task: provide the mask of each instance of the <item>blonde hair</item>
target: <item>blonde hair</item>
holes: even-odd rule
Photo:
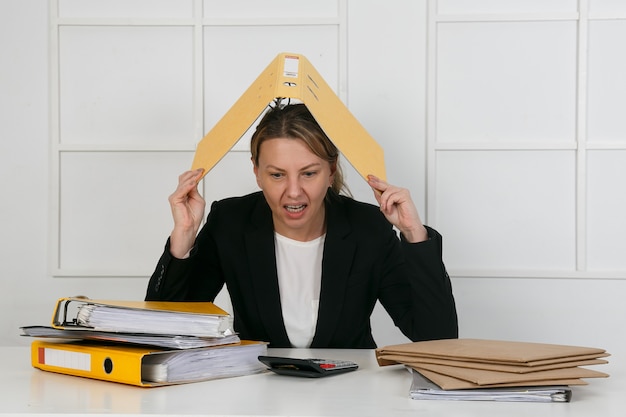
[[[335,173],[330,188],[337,194],[352,195],[344,182],[343,173],[339,161],[339,150],[328,137],[304,104],[281,104],[279,99],[274,104],[265,114],[257,126],[250,143],[253,164],[258,167],[260,149],[263,142],[270,139],[285,138],[303,141],[313,154],[328,162]]]

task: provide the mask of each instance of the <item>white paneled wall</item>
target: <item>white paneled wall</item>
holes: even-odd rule
[[[160,1],[155,4],[138,1],[116,2],[59,0],[51,2],[50,23],[52,36],[50,40],[51,70],[52,161],[54,184],[52,230],[52,275],[57,276],[145,276],[162,246],[170,216],[165,197],[173,188],[177,174],[188,168],[197,142],[224,114],[255,78],[279,52],[290,51],[308,56],[328,83],[339,92],[339,77],[345,78],[345,60],[339,51],[345,49],[346,3],[335,0],[312,3],[281,1],[258,2]],[[208,175],[205,190],[207,201],[256,189],[248,155],[248,133],[226,159],[237,162]]]
[[[625,278],[624,246],[609,237],[626,232],[616,212],[625,205],[622,193],[611,192],[619,177],[620,156],[625,148],[626,128],[622,103],[626,94],[622,73],[625,68],[624,55],[616,52],[626,24],[615,4],[601,1],[554,1],[545,2],[491,1],[431,1],[429,35],[429,170],[428,219],[448,238],[447,259],[451,271],[455,276],[491,277]],[[609,14],[603,17],[593,9]]]
[[[626,55],[621,52],[626,34],[626,4],[619,0],[229,0],[4,0],[0,2],[0,50],[9,60],[0,70],[0,172],[2,176],[2,250],[5,276],[0,282],[2,294],[12,294],[0,308],[0,344],[27,344],[18,334],[19,325],[46,324],[55,298],[79,294],[100,298],[142,299],[147,281],[172,226],[167,198],[176,185],[178,175],[190,166],[196,144],[279,52],[303,53],[385,150],[388,179],[409,188],[425,221],[444,234],[444,258],[453,278],[462,336],[601,345],[611,351],[626,341],[617,330],[626,326],[626,243],[626,194],[622,190],[626,172],[626,80]],[[249,131],[205,178],[202,189],[208,201],[256,190],[248,150]],[[372,320],[379,345],[405,341],[380,307]],[[369,189],[348,164],[348,186],[358,199],[374,202]],[[227,293],[217,300],[228,309]]]
[[[429,2],[427,140],[427,219],[445,235],[445,257],[454,281],[462,334],[478,337],[537,340],[583,344],[604,343],[610,346],[623,346],[624,339],[613,330],[626,324],[625,312],[621,310],[626,278],[623,210],[625,198],[623,192],[626,128],[623,109],[626,92],[624,81],[625,55],[618,51],[626,21],[624,2],[595,0],[564,0],[542,1],[441,0]]]

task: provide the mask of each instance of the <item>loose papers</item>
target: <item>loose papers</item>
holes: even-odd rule
[[[129,344],[155,346],[173,349],[188,349],[238,343],[240,342],[239,336],[235,333],[221,337],[203,337],[182,335],[140,333],[128,333],[112,331],[99,331],[91,329],[76,329],[72,330],[60,329],[48,326],[24,326],[20,328],[25,336],[53,339],[86,340],[105,342]]]
[[[478,388],[470,390],[465,389],[449,390],[444,390],[432,382],[417,371],[413,371],[413,378],[410,391],[410,398],[418,400],[448,400],[465,401],[469,400],[474,401],[508,401],[531,402],[569,402],[572,394],[571,389],[567,386],[520,387],[502,388],[486,388],[482,389]]]

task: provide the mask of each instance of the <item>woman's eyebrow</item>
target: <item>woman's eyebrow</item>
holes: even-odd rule
[[[305,166],[299,169],[299,171],[304,171],[316,167],[314,168],[321,166],[321,163],[316,162]],[[266,166],[266,169],[271,169],[279,171],[287,171],[284,169],[276,166],[274,165],[270,164]]]

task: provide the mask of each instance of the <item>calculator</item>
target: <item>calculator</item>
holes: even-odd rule
[[[359,365],[351,361],[343,360],[309,358],[303,359],[272,356],[259,356],[258,359],[267,366],[269,370],[281,375],[297,376],[314,378],[335,375],[356,370]]]

